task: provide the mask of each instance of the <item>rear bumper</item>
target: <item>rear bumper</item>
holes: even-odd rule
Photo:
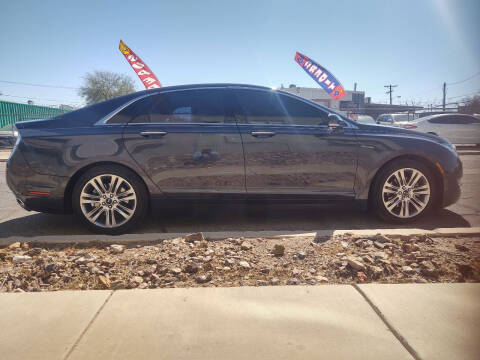
[[[25,160],[19,148],[15,148],[7,162],[6,175],[7,184],[16,197],[18,204],[27,210],[52,213],[66,213],[64,198],[65,188],[68,182],[68,178],[50,175],[39,174],[33,171]]]

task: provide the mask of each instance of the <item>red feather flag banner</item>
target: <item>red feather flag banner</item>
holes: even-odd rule
[[[147,89],[161,88],[162,86],[160,82],[153,73],[150,69],[122,40],[120,40],[119,49],[122,53],[140,79],[143,83]]]
[[[297,52],[294,58],[298,65],[299,65],[336,101],[344,97],[346,93],[343,87],[337,79],[326,69],[311,59],[301,53]]]

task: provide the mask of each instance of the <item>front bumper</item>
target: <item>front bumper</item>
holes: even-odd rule
[[[461,195],[461,179],[463,175],[463,167],[462,163],[458,157],[457,159],[457,163],[455,167],[449,171],[446,171],[443,178],[444,182],[444,187],[442,207],[447,207],[457,202]]]
[[[7,184],[16,197],[18,204],[27,210],[31,210],[50,213],[66,213],[64,198],[65,190],[69,178],[50,175],[39,174],[33,171],[29,166],[19,148],[15,146],[10,157],[7,162],[6,175]]]

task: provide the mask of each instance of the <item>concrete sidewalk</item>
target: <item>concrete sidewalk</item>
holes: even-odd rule
[[[267,287],[212,288],[69,292],[0,294],[0,349],[1,359],[263,359],[478,359],[480,345],[480,284],[429,284],[395,285],[370,284],[357,286],[344,285]]]

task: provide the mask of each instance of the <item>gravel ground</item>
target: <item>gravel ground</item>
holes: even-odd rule
[[[432,237],[425,236],[403,237],[388,237],[381,235],[363,238],[345,235],[339,237],[311,239],[298,237],[281,239],[255,238],[230,238],[219,241],[206,241],[201,233],[147,245],[90,244],[71,246],[16,243],[0,250],[0,292],[143,288],[213,286],[254,286],[273,285],[375,283],[480,282],[480,236],[462,237]]]

